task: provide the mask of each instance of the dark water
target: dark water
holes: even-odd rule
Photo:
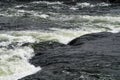
[[[64,29],[73,28],[86,29],[87,27],[87,30],[91,28],[95,28],[100,31],[101,31],[102,28],[105,31],[109,31],[113,30],[112,27],[115,27],[120,25],[119,21],[120,9],[119,11],[120,6],[118,5],[113,5],[106,3],[100,3],[96,4],[90,3],[78,3],[78,4],[73,6],[71,5],[66,5],[59,2],[40,2],[40,1],[38,2],[23,3],[9,4],[1,3],[0,16],[1,14],[0,25],[1,25],[0,29],[3,30],[36,30],[40,29],[44,30],[52,28],[60,28]]]

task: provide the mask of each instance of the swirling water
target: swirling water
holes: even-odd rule
[[[100,32],[104,31],[109,32],[119,32],[120,30],[120,6],[115,4],[103,3],[93,4],[95,3],[85,3],[87,2],[82,3],[78,3],[75,5],[66,5],[61,2],[53,2],[37,1],[33,1],[35,2],[25,3],[12,3],[14,4],[6,3],[0,3],[0,54],[0,80],[16,80],[27,75],[33,74],[34,73],[41,69],[40,67],[36,67],[33,65],[29,63],[29,59],[33,57],[34,55],[34,50],[29,46],[21,46],[26,43],[30,43],[41,42],[49,40],[53,40],[66,44],[71,40],[75,38],[76,37],[89,33]]]

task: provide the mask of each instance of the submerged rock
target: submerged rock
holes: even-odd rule
[[[99,33],[87,34],[82,36],[75,39],[68,43],[68,45],[73,45],[74,46],[81,45],[90,41],[101,39],[107,37],[111,36],[112,34],[113,33],[105,32],[100,32],[102,33],[97,34]]]
[[[41,54],[50,49],[53,49],[57,47],[62,47],[66,45],[64,44],[53,41],[44,41],[46,42],[35,43],[31,46],[34,48],[35,53],[38,53],[35,55]]]
[[[109,2],[114,3],[120,3],[120,0],[109,0]]]
[[[64,45],[64,46],[51,48],[47,47],[47,49],[43,49],[44,53],[45,54],[38,55],[41,51],[41,47],[37,46],[36,46],[38,51],[34,57],[29,61],[36,66],[41,66],[42,68],[43,69],[35,74],[31,75],[21,79],[19,80],[119,80],[120,78],[120,33],[112,34],[114,33],[94,33],[92,34],[88,34],[81,37],[74,40],[73,41],[71,45],[75,45],[74,46],[70,46]],[[85,40],[84,44],[80,45],[79,42],[81,43],[81,39],[82,37],[82,41]],[[78,44],[76,44],[77,42]],[[43,45],[44,47],[44,44]]]

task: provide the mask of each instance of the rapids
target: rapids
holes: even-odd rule
[[[80,36],[88,33],[103,32],[115,32],[115,33],[120,31],[120,6],[118,5],[106,3],[100,3],[96,4],[92,3],[85,3],[87,2],[82,3],[78,3],[75,5],[68,5],[64,4],[61,2],[55,2],[37,1],[33,1],[35,2],[23,3],[25,2],[19,3],[12,3],[14,4],[0,2],[0,53],[0,80],[16,80],[25,76],[35,73],[41,69],[40,67],[36,67],[33,65],[29,63],[29,59],[33,57],[34,55],[34,50],[29,46],[22,46],[22,44],[29,43],[36,43],[51,40],[53,40],[66,44],[73,39]]]

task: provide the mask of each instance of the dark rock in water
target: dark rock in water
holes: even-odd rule
[[[39,54],[39,46],[37,47],[36,45],[38,51],[35,56],[29,61],[36,66],[41,66],[42,68],[43,69],[35,74],[31,75],[30,75],[24,78],[18,80],[119,80],[120,78],[120,33],[113,34],[113,33],[96,33],[87,35],[88,38],[90,38],[90,40],[87,40],[85,36],[81,36],[86,40],[83,45],[76,44],[78,45],[76,46],[63,46],[54,48],[48,47],[48,49],[45,49],[44,54],[39,55],[37,55],[37,53]],[[79,39],[75,41],[79,42],[78,41],[82,42],[80,38],[76,38]],[[92,40],[91,38],[92,36]],[[74,44],[73,42],[72,44]],[[41,50],[41,47],[40,48]]]
[[[106,32],[103,32],[99,33],[87,34],[77,38],[68,43],[68,45],[74,45],[72,46],[81,45],[90,41],[101,39],[107,37],[111,36],[112,34],[113,33]]]
[[[109,0],[109,2],[114,3],[120,3],[120,0]]]
[[[68,1],[63,1],[64,4],[72,5],[76,5],[78,1],[76,0],[66,0]]]
[[[53,49],[57,47],[61,47],[66,46],[64,44],[53,41],[46,41],[44,42],[36,43],[31,46],[34,48],[35,53],[38,53],[36,55],[44,53],[44,51],[46,51],[50,49]]]

